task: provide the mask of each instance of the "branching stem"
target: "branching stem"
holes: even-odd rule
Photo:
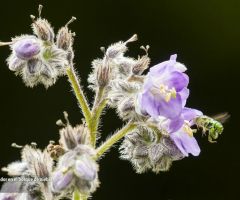
[[[89,128],[91,121],[91,113],[88,104],[81,87],[79,83],[78,77],[77,76],[73,68],[74,67],[68,67],[66,71],[68,77],[77,99],[81,108],[87,124]]]
[[[97,132],[99,124],[100,118],[102,112],[106,106],[107,104],[107,99],[104,99],[105,89],[106,88],[100,87],[97,92],[96,95],[94,102],[94,103],[91,114],[91,120],[90,127],[89,127],[92,143],[92,144],[95,148],[96,142]]]
[[[117,142],[124,137],[124,136],[137,127],[137,125],[133,123],[129,122],[131,123],[129,123],[116,133],[114,134],[108,139],[98,148],[97,147],[97,151],[96,158],[99,158],[100,157],[109,149]]]

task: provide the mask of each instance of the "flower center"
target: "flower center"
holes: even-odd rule
[[[164,85],[165,84],[160,84],[159,88],[155,88],[154,90],[155,90],[157,89],[159,94],[160,91],[160,93],[164,98],[165,101],[168,102],[172,99],[170,98],[176,98],[176,92],[175,88],[173,88],[169,89],[168,86]]]

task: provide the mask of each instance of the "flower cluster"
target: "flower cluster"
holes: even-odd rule
[[[60,130],[60,137],[59,144],[55,144],[51,143],[43,152],[36,148],[35,144],[24,146],[21,153],[22,155],[22,160],[11,163],[2,169],[4,171],[10,176],[18,177],[20,181],[8,182],[4,184],[1,190],[0,198],[1,200],[10,199],[27,199],[31,200],[44,199],[59,199],[65,197],[70,197],[73,190],[76,188],[83,194],[88,195],[95,191],[99,184],[98,177],[98,165],[94,159],[95,154],[95,150],[90,146],[87,128],[83,125],[79,125],[73,128],[69,123],[66,126]],[[53,151],[55,151],[60,152],[57,157],[53,155]]]
[[[155,127],[160,131],[163,138],[159,141],[157,146],[163,149],[169,149],[162,147],[166,147],[166,141],[172,141],[171,146],[172,150],[178,148],[182,155],[183,156],[177,156],[178,159],[173,155],[169,153],[167,157],[162,151],[151,150],[152,145],[156,145],[155,142],[150,142],[151,144],[148,148],[148,162],[148,167],[138,167],[139,163],[131,159],[130,152],[128,147],[130,143],[131,148],[136,148],[135,145],[139,147],[138,143],[133,144],[129,142],[129,138],[126,138],[122,146],[122,157],[131,161],[135,166],[139,172],[145,171],[145,169],[152,168],[153,171],[157,172],[169,169],[170,163],[175,160],[188,156],[189,153],[195,156],[199,155],[200,149],[193,135],[194,131],[191,127],[195,124],[195,119],[204,115],[199,111],[185,107],[187,99],[189,95],[189,89],[187,88],[189,81],[189,77],[185,74],[186,68],[184,65],[176,61],[176,55],[172,55],[169,60],[152,67],[145,77],[140,91],[136,95],[136,103],[135,107],[138,114],[146,117],[145,123]],[[149,152],[153,152],[159,156],[153,156],[163,160],[167,166],[159,165],[156,171],[156,166],[152,164],[153,162]],[[145,138],[141,131],[138,136]],[[127,156],[128,152],[129,156]]]
[[[47,88],[55,83],[58,77],[65,74],[65,68],[72,63],[71,63],[73,56],[72,46],[73,42],[73,34],[68,29],[67,24],[59,30],[56,39],[56,43],[54,42],[55,36],[53,29],[50,24],[47,20],[40,17],[35,20],[34,16],[32,16],[33,20],[32,28],[33,28],[34,35],[24,35],[13,38],[10,45],[12,53],[7,60],[8,65],[10,70],[14,71],[16,74],[21,76],[26,86],[33,87],[39,84],[43,84]],[[41,15],[41,9],[39,12]]]
[[[93,69],[93,73],[89,77],[90,88],[95,91],[98,86],[104,86],[106,91],[105,95],[109,100],[108,105],[113,108],[117,108],[118,113],[121,118],[125,120],[136,118],[141,116],[136,113],[135,110],[136,93],[140,91],[143,79],[143,76],[141,76],[144,70],[148,68],[150,61],[149,56],[145,55],[136,59],[125,56],[127,50],[127,46],[126,46],[129,42],[133,42],[137,40],[137,35],[133,35],[131,38],[124,42],[121,41],[112,45],[108,47],[106,51],[104,49],[104,55],[103,59],[97,59],[92,62]],[[100,75],[105,73],[105,76]]]
[[[120,148],[121,152],[121,158],[125,160],[130,160],[137,173],[142,173],[148,170],[152,170],[152,171],[157,173],[161,171],[168,171],[173,161],[180,160],[185,156],[181,152],[169,137],[159,135],[162,134],[154,132],[146,127],[140,127],[131,133],[126,136]]]
[[[58,166],[57,166],[52,178],[52,188],[55,193],[60,193],[64,191],[65,193],[69,191],[75,187],[77,187],[82,194],[89,194],[95,191],[99,184],[98,177],[98,166],[96,162],[95,162],[93,158],[96,154],[94,149],[90,145],[89,136],[87,128],[83,125],[77,126],[73,128],[71,125],[68,125],[60,131],[60,143],[63,147],[66,153],[59,158]]]
[[[45,149],[42,153],[42,151],[33,146],[26,145],[22,150],[21,154],[22,156],[22,160],[11,163],[6,167],[1,170],[8,172],[9,177],[10,176],[18,177],[27,181],[20,181],[8,182],[3,185],[1,192],[0,199],[28,199],[30,200],[42,198],[47,199],[53,199],[52,193],[50,189],[50,184],[49,182],[51,175],[53,167],[53,160]],[[28,179],[32,179],[35,181],[28,181]],[[42,181],[39,179],[42,178]]]
[[[181,159],[191,154],[195,156],[199,155],[200,149],[196,140],[193,135],[196,131],[192,126],[202,127],[200,123],[201,119],[206,118],[201,111],[185,107],[190,93],[188,88],[189,78],[186,72],[187,68],[184,64],[177,62],[177,55],[172,55],[169,60],[160,63],[150,68],[149,72],[146,75],[142,73],[149,67],[150,61],[148,54],[149,47],[141,47],[147,54],[137,59],[125,56],[127,50],[126,43],[135,41],[137,38],[135,35],[125,42],[119,42],[112,45],[106,49],[102,48],[104,55],[103,59],[97,59],[92,62],[93,72],[89,77],[90,88],[95,91],[100,87],[104,87],[106,91],[104,97],[108,99],[108,106],[116,108],[120,117],[124,120],[135,122],[139,124],[137,129],[130,135],[126,137],[120,149],[122,158],[131,162],[139,173],[143,172],[150,168],[155,172],[164,171],[168,170],[172,161]],[[163,137],[156,143],[156,140],[146,142],[146,132],[149,138],[150,131]],[[216,126],[212,125],[213,132],[218,136],[223,130],[222,126],[218,123],[219,127],[218,132]],[[150,152],[155,152],[159,160],[163,160],[159,165],[155,163]],[[178,156],[168,153],[162,152],[169,152],[170,147]],[[158,146],[162,150],[157,151],[153,146]],[[218,122],[210,118],[213,125]],[[165,161],[166,166],[162,165]],[[208,126],[207,130],[210,130]],[[209,131],[209,135],[212,135]]]

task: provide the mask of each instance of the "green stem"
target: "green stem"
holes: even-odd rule
[[[103,87],[99,87],[96,93],[96,94],[93,106],[93,110],[97,108],[98,104],[102,101],[102,99],[104,96],[105,92],[105,88]]]
[[[134,129],[135,129],[137,125],[133,123],[129,123],[120,130],[116,133],[114,134],[98,148],[97,151],[96,158],[99,158],[100,157],[109,149],[117,142],[121,139],[128,133]]]
[[[103,99],[105,91],[105,89],[100,87],[97,92],[96,95],[92,111],[91,116],[92,116],[90,126],[89,128],[90,132],[92,145],[95,147],[96,143],[97,132],[99,124],[101,114],[104,108],[106,107],[107,103],[107,99]]]
[[[73,199],[71,200],[87,200],[88,196],[87,198],[87,195],[82,194],[76,189],[75,188],[73,195]]]
[[[75,72],[73,67],[68,67],[66,71],[68,77],[77,99],[79,103],[81,108],[86,121],[87,125],[90,126],[91,117],[91,113],[86,99],[84,95],[81,87],[79,83],[78,78]]]

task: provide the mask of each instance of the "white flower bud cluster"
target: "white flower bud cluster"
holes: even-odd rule
[[[52,190],[56,195],[58,194],[67,193],[77,187],[80,192],[87,195],[95,191],[99,184],[98,177],[98,165],[93,158],[96,153],[92,146],[90,146],[89,135],[88,129],[83,125],[72,127],[69,123],[67,126],[60,130],[60,138],[59,142],[62,146],[65,152],[59,159],[57,166],[53,173],[52,178]]]
[[[17,181],[7,182],[3,184],[0,194],[0,199],[11,198],[20,200],[21,199],[25,199],[34,200],[41,199],[56,200],[65,197],[69,197],[68,195],[72,193],[73,189],[76,188],[83,194],[89,195],[96,190],[99,185],[98,174],[98,165],[94,159],[96,153],[93,147],[90,145],[88,129],[84,125],[80,125],[73,127],[68,123],[65,127],[60,130],[60,137],[59,144],[55,145],[51,142],[51,149],[48,148],[43,151],[36,148],[36,144],[28,145],[24,146],[21,153],[22,160],[11,163],[2,169],[4,171],[10,176],[16,177],[24,181]],[[58,153],[60,148],[61,154],[54,154],[55,162],[51,156],[52,150],[57,150],[52,147],[58,147]],[[23,148],[18,145],[13,145],[18,148]]]
[[[133,35],[130,39],[125,42],[119,42],[109,46],[106,51],[103,48],[104,54],[105,52],[103,59],[97,59],[92,62],[93,71],[90,75],[88,80],[90,84],[89,87],[95,91],[99,87],[104,86],[106,91],[106,96],[109,100],[108,104],[110,107],[117,108],[118,113],[121,118],[125,120],[133,119],[141,117],[135,113],[135,108],[136,100],[136,96],[139,91],[142,87],[143,81],[145,76],[142,74],[144,70],[148,68],[150,61],[149,56],[145,55],[136,59],[124,56],[127,50],[127,46],[126,46],[129,42],[133,42],[137,40],[137,35]]]
[[[182,159],[184,156],[176,146],[170,138],[162,135],[156,136],[157,133],[155,133],[147,127],[140,127],[131,133],[126,136],[120,148],[121,158],[127,160],[131,162],[137,173],[142,173],[151,170],[156,173],[158,173],[161,171],[165,171],[169,170],[172,163],[174,161]]]

